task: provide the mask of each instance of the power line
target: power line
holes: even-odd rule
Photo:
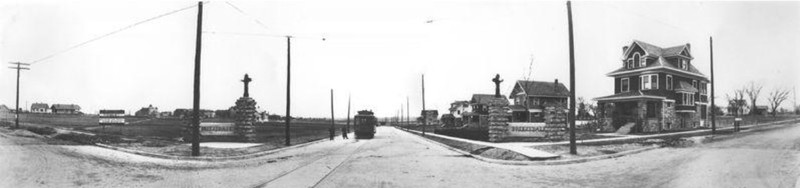
[[[299,35],[284,35],[278,34],[256,33],[234,32],[229,32],[207,31],[203,31],[203,33],[210,34],[223,35],[244,36],[266,37],[285,38],[288,36],[295,39],[320,39],[324,41],[328,39],[325,37],[318,37],[302,35],[298,36]]]
[[[226,5],[227,4],[241,14],[249,18],[264,29],[266,30],[270,30],[268,26],[255,17],[248,14],[241,9],[234,5],[228,1],[226,1]]]
[[[152,17],[135,23],[113,31],[97,37],[91,39],[77,44],[57,52],[43,57],[39,59],[33,61],[29,64],[35,64],[49,59],[67,52],[83,46],[95,41],[105,38],[118,33],[132,28],[139,25],[170,15],[186,10],[199,6],[197,5],[190,6],[175,10]]]

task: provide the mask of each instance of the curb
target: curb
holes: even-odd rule
[[[109,149],[132,154],[156,158],[174,160],[195,161],[218,162],[241,160],[254,158],[263,156],[291,149],[295,149],[322,142],[329,139],[321,139],[318,140],[301,144],[269,150],[248,154],[236,156],[220,157],[196,156],[179,156],[159,154],[130,149],[103,144],[99,143],[96,143],[93,145],[102,148]]]
[[[505,165],[563,165],[570,164],[581,163],[605,159],[615,158],[633,154],[635,154],[655,149],[661,148],[660,146],[656,146],[627,151],[617,153],[613,154],[594,156],[590,157],[573,159],[553,160],[533,161],[517,161],[494,159],[485,157],[478,155],[472,154],[466,151],[452,147],[448,145],[429,139],[423,137],[419,135],[411,134],[429,142],[438,145],[466,156],[469,156],[478,160],[491,163]],[[410,133],[401,129],[395,128],[395,129]]]

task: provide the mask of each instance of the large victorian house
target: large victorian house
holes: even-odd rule
[[[707,88],[708,79],[693,66],[690,44],[681,45],[667,48],[663,48],[635,40],[629,45],[622,48],[623,54],[621,62],[622,67],[606,75],[614,78],[614,95],[595,98],[598,103],[600,115],[608,123],[615,128],[626,127],[630,128],[632,132],[656,132],[689,129],[704,125],[707,115],[707,103],[708,99]]]

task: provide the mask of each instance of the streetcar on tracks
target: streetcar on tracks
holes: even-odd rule
[[[356,139],[369,139],[373,138],[376,131],[376,126],[378,122],[372,111],[364,110],[360,110],[362,111],[358,111],[354,118],[354,131]]]

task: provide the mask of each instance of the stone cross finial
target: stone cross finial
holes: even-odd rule
[[[495,91],[496,91],[495,94],[495,98],[499,98],[501,97],[499,87],[500,83],[504,81],[505,80],[501,80],[499,74],[497,74],[495,78],[491,80],[494,82],[496,86]]]
[[[244,78],[245,79],[241,80],[244,84],[244,94],[243,96],[245,97],[249,97],[249,82],[253,81],[252,80],[248,75],[249,74],[245,74]]]

